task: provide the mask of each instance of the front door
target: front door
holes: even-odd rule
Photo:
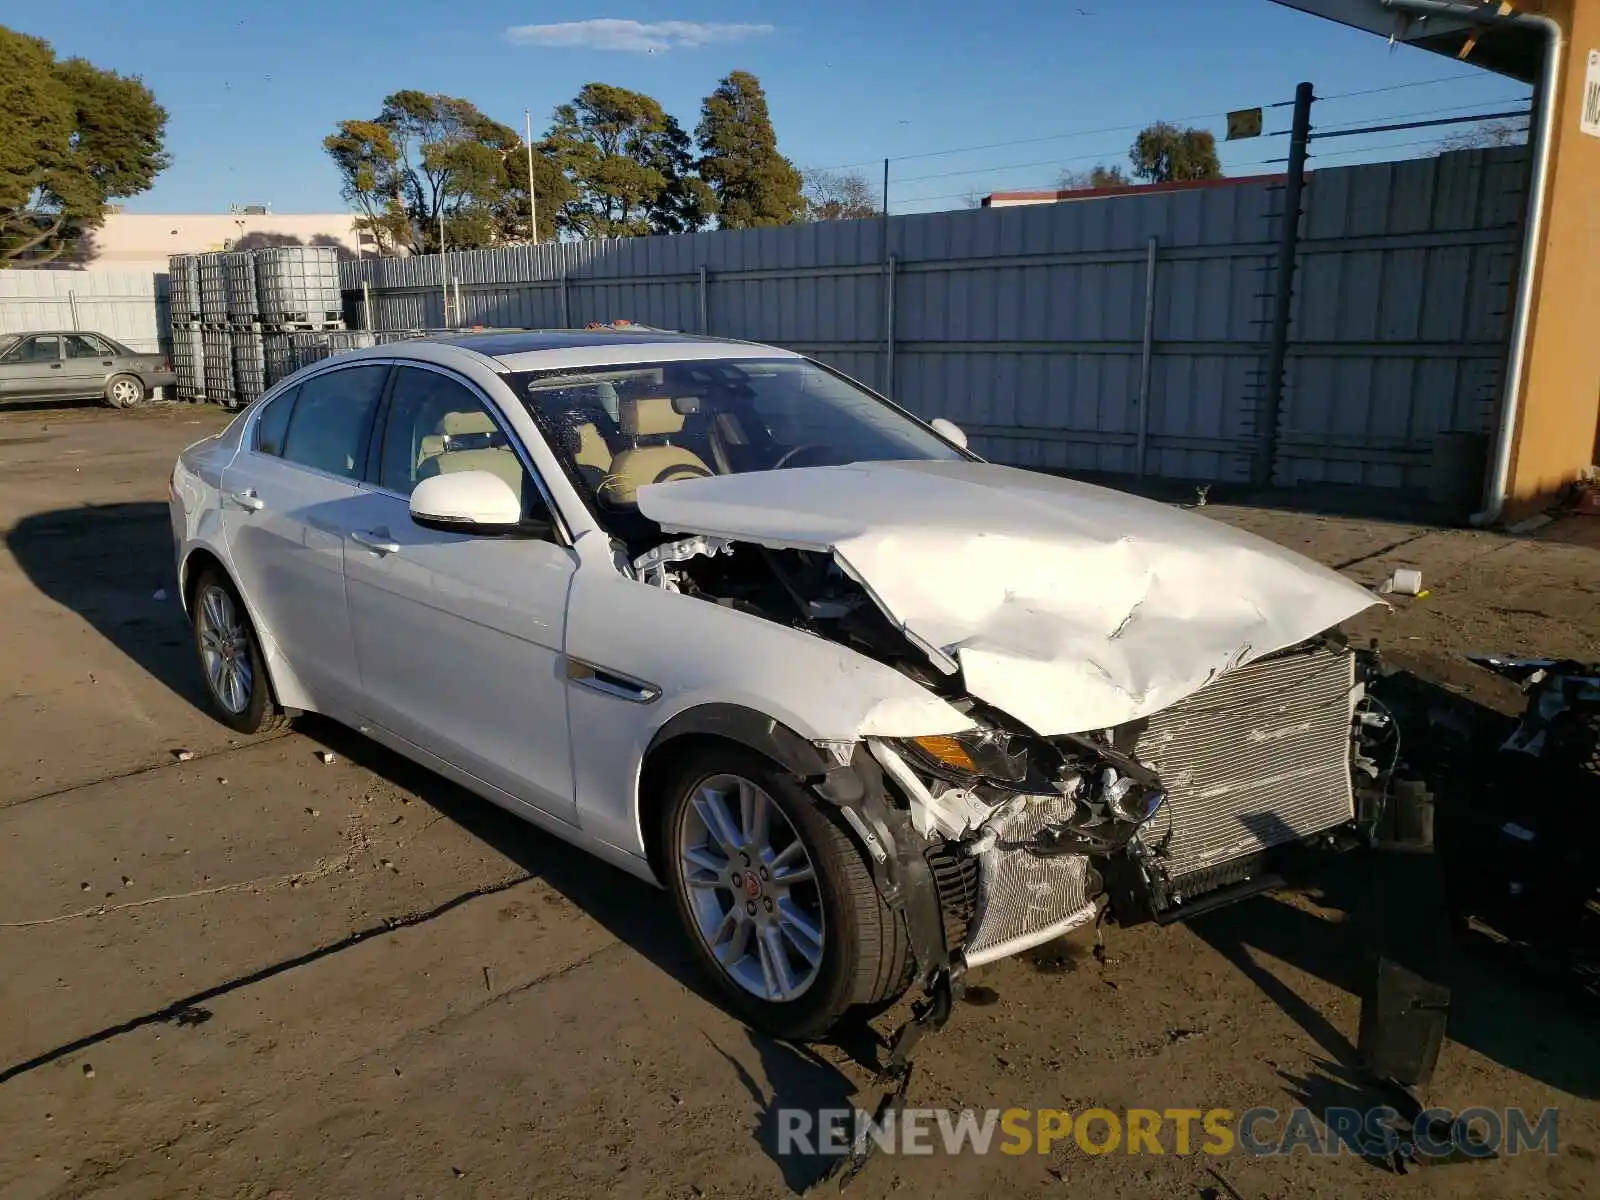
[[[273,638],[299,679],[332,716],[352,713],[359,690],[359,679],[344,592],[343,562],[348,534],[356,519],[371,430],[389,369],[386,364],[368,364],[327,371],[272,399],[254,419],[240,451],[222,474],[223,533],[238,584],[265,635]]]
[[[425,529],[410,521],[409,495],[422,478],[459,470],[492,470],[521,494],[527,516],[547,512],[535,478],[485,397],[459,377],[418,365],[398,365],[380,431],[376,466],[344,554],[346,589],[366,713],[372,721],[521,801],[564,820],[575,821],[562,650],[566,602],[577,561],[572,552],[552,539],[473,536]]]
[[[9,347],[0,358],[0,399],[19,401],[64,398],[72,390],[67,386],[63,358],[62,335],[53,333],[25,336]]]

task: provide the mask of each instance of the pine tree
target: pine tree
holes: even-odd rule
[[[747,228],[788,224],[802,219],[805,212],[800,173],[779,151],[764,92],[757,77],[744,71],[733,71],[704,100],[701,119],[696,131],[700,151],[699,174],[716,196],[720,228]]]

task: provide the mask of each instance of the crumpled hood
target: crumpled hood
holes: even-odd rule
[[[871,463],[750,473],[645,486],[637,493],[640,511],[668,531],[704,534],[773,547],[829,552],[939,667],[961,670],[968,691],[1040,733],[1054,735],[1111,727],[1152,714],[1196,691],[1218,674],[1322,632],[1379,601],[1373,593],[1315,562],[1252,534],[1183,510],[1105,488],[987,463],[952,461]]]

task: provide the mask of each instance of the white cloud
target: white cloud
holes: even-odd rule
[[[580,47],[595,50],[643,53],[701,47],[709,44],[734,42],[775,32],[770,24],[708,23],[685,21],[640,22],[635,20],[605,18],[550,24],[515,26],[506,31],[507,38],[516,43],[550,47]]]

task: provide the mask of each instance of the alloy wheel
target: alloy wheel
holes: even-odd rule
[[[722,971],[743,989],[765,1001],[793,1001],[815,982],[821,968],[825,941],[825,923],[814,863],[798,832],[775,800],[756,783],[735,774],[718,774],[700,781],[678,818],[677,852],[680,857],[680,886],[699,935]]]
[[[201,592],[198,617],[202,663],[212,694],[227,712],[236,715],[243,714],[250,704],[253,686],[253,669],[248,635],[234,600],[225,589],[215,584],[209,584]]]

